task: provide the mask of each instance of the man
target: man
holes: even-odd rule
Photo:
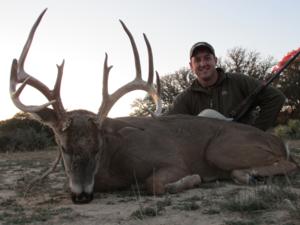
[[[214,48],[207,42],[198,42],[193,45],[190,51],[190,68],[197,78],[187,89],[177,96],[173,104],[169,109],[168,114],[186,114],[197,115],[202,111],[206,109],[212,109],[217,111],[227,117],[230,117],[230,113],[256,88],[261,85],[261,82],[245,75],[226,73],[220,68],[216,68],[217,63],[217,59]],[[259,113],[253,120],[253,111],[244,116],[240,122],[252,125],[263,130],[266,130],[274,124],[278,113],[282,107],[286,97],[278,90],[270,86],[269,86],[258,95],[255,104],[259,109]]]

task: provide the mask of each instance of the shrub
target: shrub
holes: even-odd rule
[[[276,135],[283,138],[295,139],[299,139],[300,137],[300,120],[290,119],[289,121],[288,119],[287,125],[280,125],[275,128],[275,130],[274,130]]]
[[[52,130],[48,127],[32,119],[28,118],[25,114],[21,116],[19,114],[13,118],[4,121],[0,121],[0,152],[30,151],[43,149],[47,147],[55,145],[54,136]]]

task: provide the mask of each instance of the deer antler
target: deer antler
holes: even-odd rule
[[[37,79],[28,74],[24,69],[24,64],[29,50],[36,30],[41,20],[47,9],[45,9],[40,15],[34,24],[31,30],[20,57],[19,60],[14,59],[12,63],[11,71],[10,84],[10,92],[11,98],[16,107],[25,112],[37,112],[51,105],[59,118],[62,118],[65,112],[61,99],[60,94],[60,89],[63,72],[64,60],[61,65],[57,65],[58,71],[56,82],[53,90],[51,90],[45,85]],[[42,105],[36,106],[26,106],[20,101],[19,97],[26,85],[30,85],[38,90],[47,98],[49,102]],[[17,84],[21,84],[19,88],[17,88]]]
[[[141,73],[141,69],[140,60],[138,52],[133,36],[123,22],[120,20],[122,26],[129,38],[132,46],[135,61],[136,75],[134,80],[130,82],[118,89],[112,94],[108,94],[108,78],[110,70],[113,67],[107,65],[107,59],[108,57],[106,53],[105,57],[103,73],[103,82],[102,97],[103,95],[102,103],[99,109],[97,117],[100,124],[101,124],[108,114],[108,113],[117,100],[127,93],[136,90],[143,90],[149,93],[156,105],[156,110],[154,114],[157,115],[161,114],[162,107],[160,97],[160,82],[159,75],[156,71],[157,88],[154,87],[153,82],[153,56],[151,46],[145,34],[143,34],[146,43],[148,54],[148,61],[149,65],[148,78],[147,82],[142,79]]]

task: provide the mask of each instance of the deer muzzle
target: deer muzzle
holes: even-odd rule
[[[87,182],[89,183],[84,182],[82,182],[86,184],[82,185],[82,183],[79,183],[70,181],[71,198],[74,204],[86,204],[92,201],[93,199],[93,192],[94,182],[92,179],[92,182]]]
[[[74,204],[85,204],[90,203],[93,199],[93,193],[89,193],[83,192],[79,194],[73,193],[71,193],[71,198]]]

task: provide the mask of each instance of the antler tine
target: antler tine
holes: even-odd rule
[[[110,70],[113,66],[107,67],[107,53],[105,58],[103,74],[103,92],[102,90],[103,96],[102,103],[99,109],[97,117],[100,124],[101,125],[103,121],[114,104],[117,100],[127,93],[131,91],[138,90],[143,90],[149,93],[149,94],[153,99],[156,105],[156,110],[155,115],[159,115],[161,112],[161,108],[160,91],[157,91],[153,84],[153,58],[151,46],[145,34],[144,37],[147,46],[149,67],[148,82],[142,80],[141,73],[140,61],[137,49],[132,35],[124,23],[120,20],[121,23],[130,40],[133,50],[135,62],[136,70],[136,76],[134,80],[130,82],[118,89],[111,95],[108,94],[108,77]],[[160,88],[160,84],[159,77],[158,73],[156,73],[157,81],[157,88]]]
[[[52,94],[53,92],[53,97],[55,100],[53,106],[61,115],[65,113],[65,110],[62,103],[60,93],[61,88],[61,84],[63,73],[64,65],[65,61],[63,59],[63,63],[62,61],[61,65],[57,65],[58,72],[57,77],[54,88]]]
[[[157,91],[155,94],[156,97],[152,96],[153,99],[157,98],[156,102],[155,100],[156,107],[156,111],[154,113],[155,116],[157,116],[161,115],[162,111],[162,102],[160,97],[161,95],[161,86],[159,74],[156,70],[156,81],[157,85],[156,89]]]
[[[24,67],[24,63],[26,59],[28,53],[34,36],[36,30],[39,24],[47,10],[47,9],[48,8],[44,9],[35,22],[30,32],[27,40],[24,46],[23,50],[19,59],[19,63],[21,69],[22,68]],[[21,71],[24,72],[26,71]],[[22,75],[24,74],[19,74]]]
[[[148,83],[151,84],[153,83],[153,76],[154,72],[153,57],[152,50],[149,40],[147,38],[146,34],[143,34],[145,42],[147,47],[148,55],[148,62],[149,66],[148,77]]]
[[[162,110],[162,104],[160,98],[161,92],[161,88],[159,75],[157,71],[156,72],[156,77],[157,85],[156,90],[153,88],[151,88],[154,90],[149,91],[150,96],[151,96],[154,101],[156,105],[156,110],[154,113],[155,116],[157,116],[161,114]],[[147,47],[148,55],[148,63],[149,67],[148,74],[148,79],[147,84],[152,87],[153,87],[154,65],[153,60],[153,55],[151,46],[146,34],[143,34],[145,42]]]
[[[160,98],[161,92],[161,88],[159,75],[157,71],[156,72],[156,77],[157,85],[156,89],[154,88],[153,83],[154,70],[153,55],[151,46],[146,34],[143,34],[144,39],[147,47],[148,57],[148,63],[149,67],[148,72],[148,79],[147,83],[150,88],[149,92],[148,90],[150,96],[151,96],[154,101],[156,105],[156,110],[154,113],[150,113],[155,116],[159,116],[161,114],[162,110],[162,103]]]
[[[52,91],[44,84],[37,79],[25,72],[24,66],[26,59],[28,53],[36,30],[39,24],[47,9],[45,9],[39,16],[35,22],[30,32],[21,54],[19,60],[14,59],[12,65],[11,71],[10,86],[10,91],[11,97],[15,105],[21,110],[25,112],[37,112],[51,105],[52,105],[54,109],[58,116],[62,116],[65,111],[61,101],[60,95],[60,91],[61,81],[63,73],[64,62],[59,66],[57,66],[58,72],[56,82],[53,91]],[[49,102],[38,106],[27,106],[22,103],[19,99],[19,97],[26,85],[30,85],[38,90],[47,98]],[[17,84],[21,84],[21,86],[17,89]]]
[[[119,20],[122,26],[129,38],[132,46],[134,56],[136,71],[136,79],[141,79],[141,67],[139,55],[134,39],[131,33],[122,20]]]
[[[105,53],[104,69],[103,72],[103,85],[102,92],[103,100],[107,99],[109,97],[108,90],[108,80],[110,69],[113,67],[111,66],[108,67],[107,63],[108,57],[107,53]]]

